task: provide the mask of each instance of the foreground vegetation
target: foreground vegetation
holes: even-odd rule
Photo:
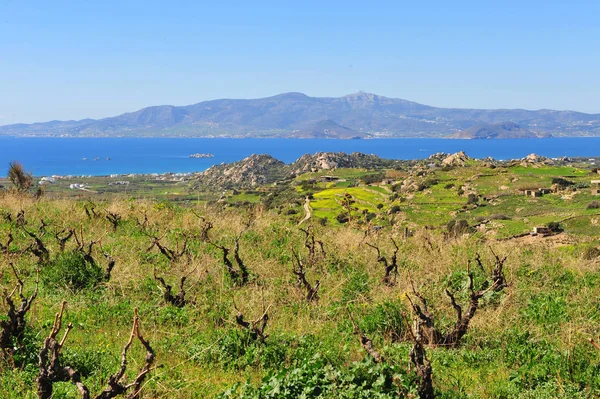
[[[363,182],[347,188],[340,182],[321,182],[308,173],[274,198],[269,188],[254,201],[235,201],[233,196],[250,194],[240,189],[220,202],[194,201],[179,203],[131,198],[127,196],[67,198],[52,194],[35,198],[28,194],[6,191],[0,195],[0,282],[4,290],[0,319],[2,352],[0,386],[3,398],[33,398],[40,394],[40,374],[51,382],[54,398],[80,398],[83,385],[93,397],[120,384],[130,396],[180,398],[395,398],[399,397],[484,398],[588,398],[600,396],[600,351],[588,342],[600,334],[600,251],[591,194],[583,190],[569,197],[567,191],[531,199],[515,192],[515,184],[547,186],[559,176],[576,184],[589,181],[589,170],[514,167],[505,172],[479,164],[437,171],[435,176],[409,171],[388,171],[397,181],[391,184]],[[40,372],[39,354],[55,352],[61,366],[77,372],[78,386],[70,374]],[[532,227],[557,221],[558,236],[519,237]],[[22,330],[7,330],[12,320],[11,305],[25,309]],[[393,186],[409,179],[429,183],[412,192],[402,192]],[[304,196],[311,195],[312,216],[301,224]],[[339,170],[349,182],[375,173]],[[427,392],[427,373],[432,372],[433,392]],[[485,221],[488,226],[487,230],[473,227]],[[469,190],[476,190],[478,198],[468,198]],[[42,369],[48,371],[52,364],[42,362]]]

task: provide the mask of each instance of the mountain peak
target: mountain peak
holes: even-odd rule
[[[363,100],[373,101],[384,97],[371,93],[363,92],[364,91],[360,91],[355,93],[354,93],[344,96],[344,98],[351,100]]]
[[[291,100],[298,99],[303,99],[310,98],[310,97],[303,93],[299,92],[286,92],[288,93],[283,93],[269,97],[267,98],[272,99],[293,99]]]

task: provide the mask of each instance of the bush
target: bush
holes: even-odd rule
[[[417,187],[417,191],[422,191],[431,187],[438,184],[439,182],[439,180],[435,179],[428,179],[418,185]]]
[[[363,183],[368,185],[369,184],[378,183],[382,181],[385,177],[385,173],[382,172],[380,173],[371,174],[360,177],[360,179]]]
[[[23,192],[28,191],[32,184],[33,180],[32,174],[29,172],[25,172],[22,165],[17,161],[13,161],[9,163],[9,168],[7,176],[13,185],[19,192]]]
[[[547,225],[548,228],[553,232],[562,232],[563,230],[559,222],[553,221],[555,222],[549,222]]]
[[[552,178],[552,184],[555,184],[562,188],[564,188],[575,184],[574,182],[560,177],[554,177],[556,178]]]
[[[467,197],[467,203],[470,204],[477,204],[479,200],[479,198],[476,194],[472,193],[469,193]]]
[[[400,206],[398,205],[393,205],[389,210],[389,212],[390,214],[394,214],[400,212],[401,210]]]
[[[588,260],[596,259],[596,258],[600,257],[600,248],[592,246],[588,246],[583,249],[582,254],[583,259]]]
[[[339,223],[343,224],[348,222],[349,220],[347,213],[343,212],[341,213],[339,213],[336,217],[336,219]]]
[[[60,253],[48,266],[43,269],[42,277],[45,283],[52,285],[66,287],[78,291],[87,288],[91,288],[96,286],[103,281],[104,274],[103,271],[97,264],[86,261],[82,253],[78,251]]]
[[[592,201],[587,205],[586,209],[599,209],[600,207],[600,201]]]
[[[457,237],[470,232],[471,230],[467,220],[462,219],[458,220],[452,220],[448,222],[447,227],[448,232],[451,237]]]

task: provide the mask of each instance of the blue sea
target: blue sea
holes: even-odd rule
[[[480,158],[510,159],[521,158],[531,153],[549,157],[576,156],[600,156],[600,138],[561,138],[539,139],[497,140],[406,139],[348,140],[290,139],[209,139],[187,138],[183,139],[167,138],[26,138],[0,137],[0,175],[6,175],[9,161],[17,160],[36,176],[53,175],[107,175],[111,174],[185,172],[203,171],[212,165],[237,161],[252,154],[269,154],[287,163],[292,162],[304,154],[322,151],[345,152],[362,152],[392,159],[422,159],[438,152],[452,153],[463,150],[471,157]],[[212,153],[214,158],[194,159],[188,157],[194,153]]]

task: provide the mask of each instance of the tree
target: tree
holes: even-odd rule
[[[25,172],[22,165],[17,161],[13,161],[9,163],[9,168],[7,176],[15,188],[20,192],[24,192],[28,191],[32,184],[33,180],[32,174],[29,172]]]

